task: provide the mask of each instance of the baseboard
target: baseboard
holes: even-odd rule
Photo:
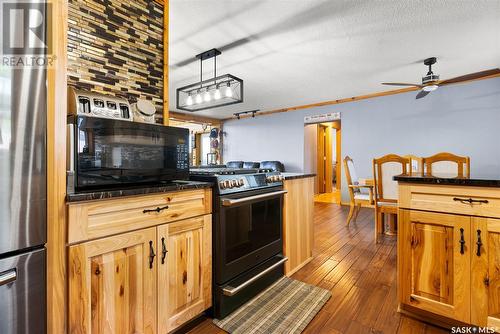
[[[295,273],[301,269],[313,259],[312,255],[311,257],[310,257],[306,260],[293,269],[286,273],[284,274],[288,277],[292,276]]]

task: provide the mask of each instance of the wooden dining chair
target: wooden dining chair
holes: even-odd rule
[[[406,155],[403,157],[409,160],[409,164],[406,171],[414,173],[419,173],[423,172],[423,158],[415,155],[409,154],[410,155]]]
[[[346,225],[349,226],[352,219],[356,220],[360,210],[362,204],[373,204],[373,185],[365,184],[360,184],[357,174],[355,169],[353,160],[347,155],[344,159],[344,167],[346,175],[347,182],[350,199],[350,210],[347,219]],[[368,193],[360,191],[364,189],[368,191]]]
[[[373,159],[373,170],[375,190],[375,240],[378,240],[378,236],[384,232],[384,218],[385,214],[397,215],[398,187],[398,183],[393,178],[394,176],[407,173],[410,163],[410,159],[394,154],[389,154],[379,158]]]
[[[428,157],[423,158],[423,165],[427,173],[432,175],[434,173],[442,173],[447,174],[451,176],[470,177],[470,158],[466,156],[458,156],[451,153],[444,152]]]

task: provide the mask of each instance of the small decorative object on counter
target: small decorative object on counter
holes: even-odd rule
[[[142,99],[138,99],[137,102],[132,104],[133,119],[135,122],[150,123],[155,124],[155,117],[156,109],[154,105],[150,101]]]

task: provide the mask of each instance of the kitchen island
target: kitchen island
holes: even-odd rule
[[[285,264],[285,275],[290,276],[304,266],[312,259],[313,239],[313,221],[314,199],[314,184],[315,174],[293,173],[282,173],[284,180],[284,188],[287,192],[284,198],[283,221],[283,253],[289,259]]]
[[[421,173],[396,176],[399,186],[398,213],[399,217],[398,236],[398,295],[401,311],[448,327],[463,324],[493,327],[500,331],[500,177],[483,176],[461,177],[445,175],[431,175]]]

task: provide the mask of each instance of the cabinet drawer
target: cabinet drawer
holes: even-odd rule
[[[478,216],[500,218],[500,188],[494,188],[468,187],[458,186],[426,185],[415,185],[401,184],[399,187],[399,207],[401,208],[441,212]]]
[[[105,200],[99,200],[82,203],[71,203],[68,208],[68,240],[70,244],[120,233],[170,222],[206,214],[211,212],[211,189],[206,189],[191,190],[143,196],[127,197]]]

